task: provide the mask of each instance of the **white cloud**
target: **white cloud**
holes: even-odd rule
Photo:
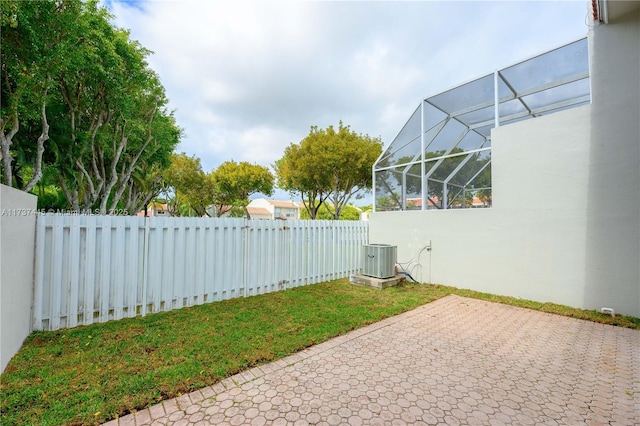
[[[118,26],[131,29],[131,37],[154,52],[148,61],[160,76],[185,135],[179,150],[200,157],[204,168],[210,170],[226,160],[249,161],[268,166],[281,156],[286,146],[305,137],[311,125],[324,127],[342,120],[355,131],[381,137],[387,145],[401,128],[422,97],[431,95],[586,34],[586,1],[510,2],[475,1],[463,2],[384,2],[226,1],[184,0],[129,3],[112,0],[110,6]]]

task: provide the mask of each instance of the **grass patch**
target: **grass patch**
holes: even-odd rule
[[[97,424],[176,396],[210,385],[247,368],[269,362],[352,330],[411,309],[450,294],[454,294],[514,305],[577,318],[640,329],[640,319],[618,316],[612,318],[593,311],[578,310],[559,305],[526,301],[436,285],[406,284],[381,291],[353,285],[345,279],[253,297],[230,300],[137,318],[50,332],[33,332],[2,374],[0,386],[2,397],[1,413],[3,425],[36,424]]]

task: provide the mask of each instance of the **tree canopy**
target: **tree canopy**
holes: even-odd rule
[[[325,129],[320,129],[316,126],[311,127],[309,135],[298,144],[292,144],[287,147],[283,157],[274,164],[279,187],[294,194],[301,196],[310,219],[316,219],[320,208],[326,201],[330,201],[334,209],[334,219],[338,219],[342,211],[354,195],[369,190],[372,184],[372,172],[371,167],[382,151],[382,143],[379,138],[373,138],[365,134],[358,134],[340,122],[337,131],[332,125]]]
[[[256,193],[260,193],[270,196],[273,192],[275,178],[268,168],[263,166],[243,162],[237,163],[232,160],[220,165],[217,169],[212,172],[211,176],[215,193],[216,210],[222,211],[226,208],[233,207],[243,209],[247,218],[251,218],[247,208],[250,196]]]
[[[344,207],[340,215],[339,220],[347,220],[356,221],[360,220],[361,215],[361,211],[354,206],[350,204]],[[320,206],[316,215],[316,220],[335,220],[335,209],[330,205],[325,203],[321,206]],[[306,209],[301,211],[300,219],[311,219],[307,210]]]
[[[167,196],[167,202],[170,213],[175,216],[187,215],[188,216],[210,216],[208,208],[214,201],[214,191],[213,182],[210,176],[204,173],[200,163],[200,159],[194,156],[190,157],[184,153],[171,155],[171,163],[168,169],[164,173],[164,189]]]

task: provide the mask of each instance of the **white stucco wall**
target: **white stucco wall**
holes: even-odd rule
[[[398,245],[398,261],[406,262],[412,259],[427,242],[431,242],[432,252],[420,254],[422,272],[413,277],[418,280],[542,301],[548,301],[582,307],[585,272],[586,182],[588,173],[590,105],[494,129],[492,136],[493,209],[441,210],[373,213],[370,218],[370,242]]]
[[[610,18],[609,24],[595,26],[590,34],[592,86],[592,106],[588,189],[586,248],[586,281],[585,304],[589,306],[605,303],[619,307],[620,311],[634,312],[640,318],[640,2],[636,2],[636,11]]]
[[[31,307],[33,296],[33,283],[35,244],[35,225],[36,217],[34,213],[37,206],[37,197],[0,184],[0,367],[0,371],[4,371],[5,367],[13,356],[20,348],[25,339],[31,331]]]
[[[640,10],[612,18],[608,25],[595,25],[589,35],[591,61],[592,105],[493,129],[492,141],[493,208],[438,211],[381,212],[372,214],[370,220],[370,242],[398,245],[398,262],[421,261],[413,276],[419,280],[540,301],[548,301],[586,309],[612,308],[618,313],[640,316],[640,48]],[[420,251],[430,240],[432,252]]]

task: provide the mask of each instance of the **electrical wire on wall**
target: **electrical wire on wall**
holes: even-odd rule
[[[422,265],[420,261],[421,256],[424,251],[430,251],[431,247],[430,243],[424,246],[407,262],[396,262],[396,267],[398,268],[398,272],[406,276],[414,282],[419,283],[411,274],[415,275],[416,272],[422,272]]]

